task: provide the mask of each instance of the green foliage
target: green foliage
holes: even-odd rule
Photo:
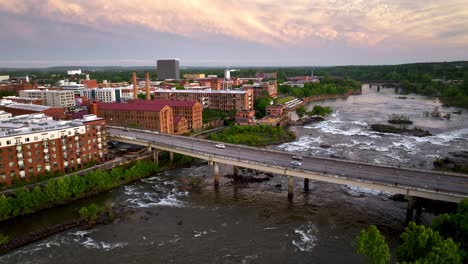
[[[234,116],[235,113],[226,113],[222,111],[218,110],[203,109],[202,116],[203,123],[207,123],[217,119],[224,119],[229,116]]]
[[[285,142],[290,141],[294,139],[294,135],[289,132],[285,129],[281,127],[274,127],[262,125],[260,126],[232,126],[225,130],[219,133],[209,135],[207,139],[218,141],[236,144],[241,144],[253,146],[263,146]]]
[[[319,105],[315,105],[311,111],[307,112],[307,115],[312,116],[326,116],[330,115],[333,111],[331,107],[323,107]]]
[[[421,225],[417,225],[414,223],[410,223],[401,237],[402,242],[398,248],[397,251],[398,260],[404,263],[441,263],[452,264],[461,263],[461,256],[457,245],[449,238],[444,240],[437,231],[433,231],[431,228],[427,228]]]
[[[268,92],[264,91],[265,92],[255,98],[254,102],[255,114],[257,118],[261,118],[265,116],[266,114],[266,107],[270,105],[273,101],[273,100],[270,96],[269,98]]]
[[[295,99],[295,97],[293,96],[285,96],[287,97],[278,98],[274,99],[274,102],[277,104],[283,104],[291,100]]]
[[[295,112],[296,112],[296,114],[300,117],[298,118],[302,118],[307,112],[307,108],[303,105],[302,105],[298,107]]]
[[[79,210],[79,213],[80,217],[88,222],[88,224],[94,224],[99,216],[105,213],[106,211],[107,210],[103,207],[101,207],[93,203],[90,204],[90,205],[83,207]]]
[[[367,230],[361,230],[361,231],[357,238],[357,253],[366,257],[369,263],[374,264],[385,264],[390,263],[391,256],[390,253],[389,248],[383,236],[375,226],[371,225]]]
[[[443,237],[447,238],[451,238],[455,241],[460,244],[461,253],[465,260],[468,256],[468,199],[464,199],[463,201],[458,204],[457,209],[455,213],[448,214],[444,214],[440,215],[433,219],[432,228],[440,233]]]
[[[294,87],[287,85],[280,85],[278,89],[281,94],[285,94],[296,97],[301,98],[314,96],[326,94],[344,94],[351,90],[352,91],[359,90],[361,86],[359,83],[354,81],[350,79],[338,79],[322,78],[320,83],[308,83],[304,84],[304,87]]]
[[[85,175],[81,176],[74,175],[70,177],[65,177],[50,179],[44,187],[35,187],[32,191],[25,188],[17,191],[14,197],[7,197],[3,195],[0,196],[0,220],[8,219],[15,216],[22,215],[34,212],[52,205],[59,204],[71,199],[75,199],[93,193],[109,190],[123,183],[151,175],[159,170],[158,166],[153,162],[149,161],[138,161],[132,166],[125,170],[122,168],[115,168],[110,171],[106,172],[99,170],[91,171]]]
[[[9,237],[5,235],[1,234],[0,235],[0,245],[5,244],[9,242]]]
[[[12,205],[12,198],[10,197],[6,197],[6,196],[2,194],[0,197],[0,220],[3,220],[9,217],[11,214],[13,206]]]

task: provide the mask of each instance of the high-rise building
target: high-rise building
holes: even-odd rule
[[[176,80],[180,79],[179,60],[177,59],[165,59],[163,60],[157,60],[157,69],[158,79],[162,80],[171,79],[176,79]]]

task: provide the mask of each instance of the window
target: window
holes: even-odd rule
[[[13,155],[8,155],[9,160],[13,160]]]
[[[33,172],[33,167],[29,167],[28,170],[29,173],[33,173],[34,171]]]
[[[7,145],[11,145],[11,140],[7,140],[6,143]]]
[[[30,152],[31,151],[27,152],[27,156],[31,156],[33,154]]]
[[[42,165],[37,165],[37,172],[41,172],[42,168]]]
[[[0,173],[0,179],[5,180],[6,180],[6,174],[4,173]]]
[[[29,163],[32,163],[32,161],[33,163],[32,158],[31,158],[27,159],[28,164]]]
[[[25,142],[29,142],[31,140],[29,138],[25,138]]]
[[[13,169],[11,172],[10,170],[10,175],[11,177],[15,177],[16,175],[16,173]]]

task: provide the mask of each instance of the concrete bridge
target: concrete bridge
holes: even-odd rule
[[[169,135],[150,131],[108,126],[108,133],[111,140],[146,146],[154,150],[156,163],[158,159],[158,151],[168,151],[172,157],[173,153],[177,153],[208,161],[214,168],[214,183],[216,187],[219,182],[219,163],[233,165],[235,175],[238,167],[242,167],[282,175],[288,177],[288,197],[292,198],[295,177],[304,179],[304,187],[308,189],[309,179],[325,182],[373,189],[393,193],[405,195],[409,199],[408,207],[412,214],[414,205],[412,197],[417,197],[450,202],[459,202],[463,199],[468,197],[468,175],[413,169],[371,164],[331,158],[308,156],[302,156],[301,167],[291,164],[293,153],[231,144],[226,144],[224,149],[215,147],[216,142],[207,140],[188,137]]]
[[[369,85],[369,88],[372,88],[373,86],[377,87],[377,91],[380,92],[381,89],[385,87],[393,88],[395,89],[395,93],[398,94],[401,88],[401,84],[398,82],[388,82],[382,81],[384,82],[362,82]]]

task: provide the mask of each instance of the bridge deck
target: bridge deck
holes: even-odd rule
[[[329,158],[309,156],[303,156],[302,166],[298,167],[291,164],[293,153],[237,145],[227,144],[225,149],[214,148],[216,142],[207,140],[156,133],[148,131],[113,127],[109,127],[108,131],[111,139],[157,148],[212,161],[292,176],[312,179],[322,181],[376,189],[384,191],[453,202],[458,202],[462,199],[468,197],[468,176],[460,174],[421,170],[380,165]]]

